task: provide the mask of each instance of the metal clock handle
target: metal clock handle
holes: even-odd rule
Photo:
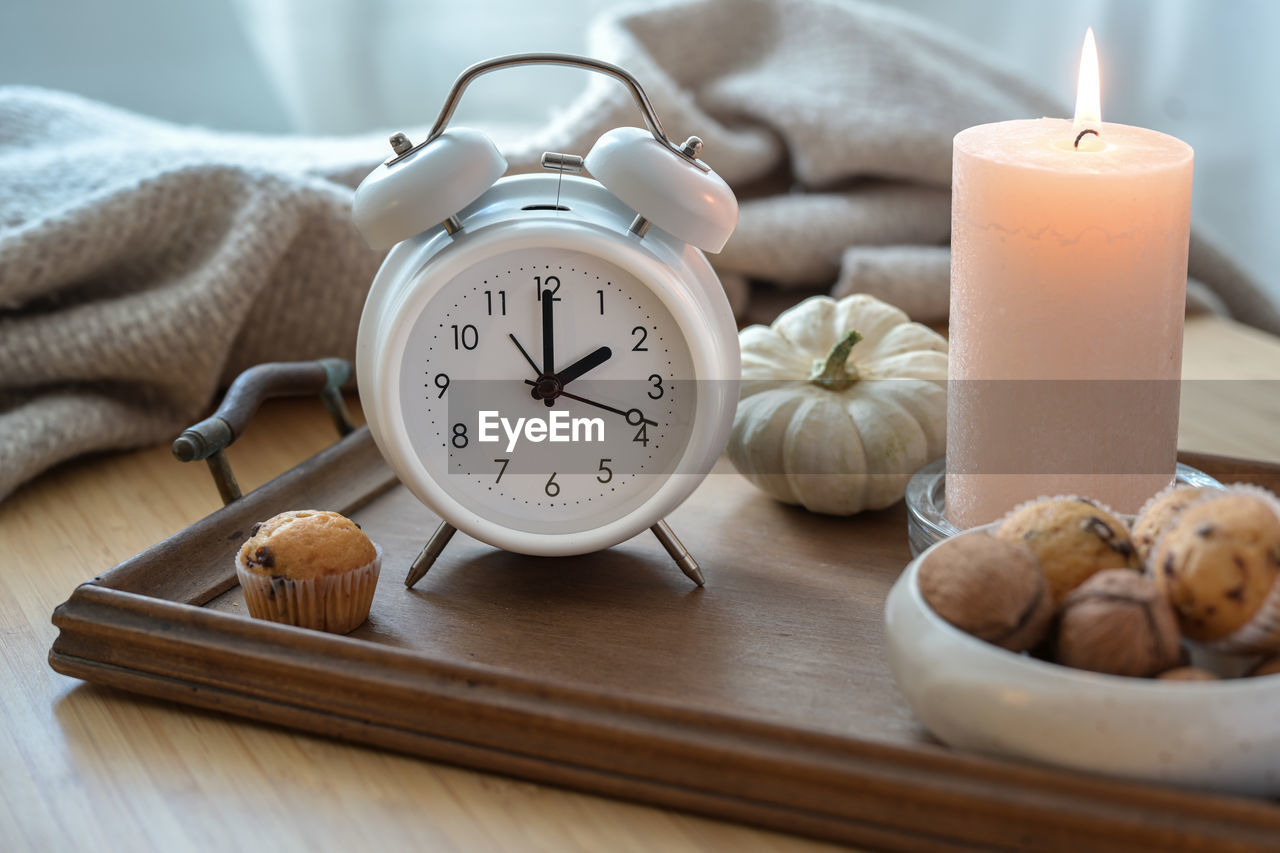
[[[241,491],[224,451],[245,429],[251,417],[265,398],[315,393],[320,394],[340,435],[345,436],[354,429],[341,392],[352,373],[350,361],[338,358],[325,358],[313,361],[263,363],[247,369],[235,379],[217,410],[213,415],[183,431],[172,445],[173,456],[182,462],[203,460],[207,462],[224,505],[241,497]]]
[[[464,70],[456,80],[435,122],[426,138],[416,145],[409,146],[408,139],[399,134],[392,140],[397,156],[388,162],[393,163],[417,151],[436,139],[443,133],[454,113],[463,93],[473,80],[482,75],[505,68],[532,65],[552,65],[581,68],[612,77],[628,87],[643,117],[647,128],[658,142],[702,171],[709,171],[709,167],[697,159],[697,146],[675,143],[665,133],[648,97],[634,76],[618,66],[593,58],[559,53],[526,53],[498,57],[477,63]],[[402,141],[397,145],[397,137]]]

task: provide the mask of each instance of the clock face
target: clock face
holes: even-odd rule
[[[436,483],[469,511],[512,529],[537,533],[577,533],[614,521],[642,505],[676,469],[691,436],[698,392],[691,353],[684,334],[661,299],[635,274],[593,255],[573,250],[537,248],[494,255],[468,268],[441,286],[411,326],[399,375],[402,415],[413,451]]]

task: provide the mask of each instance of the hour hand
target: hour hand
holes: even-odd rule
[[[574,362],[556,375],[562,387],[608,360],[612,354],[611,349],[607,346],[603,346]]]

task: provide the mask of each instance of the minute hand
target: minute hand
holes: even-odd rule
[[[610,347],[603,346],[575,362],[556,374],[561,386],[565,385],[608,360],[612,355]]]
[[[551,289],[543,289],[541,296],[541,317],[543,352],[543,363],[542,376],[551,376],[555,374],[554,357],[553,304],[555,300]],[[551,406],[551,400],[546,401]]]

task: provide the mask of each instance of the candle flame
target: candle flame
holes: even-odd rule
[[[1076,133],[1091,127],[1095,130],[1100,130],[1101,120],[1099,71],[1095,39],[1091,26],[1085,34],[1079,69],[1076,104],[1073,128]]]

